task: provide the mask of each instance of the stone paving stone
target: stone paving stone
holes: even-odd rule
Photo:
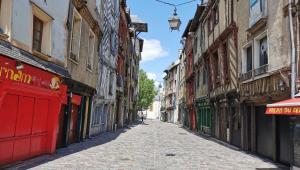
[[[146,120],[145,124],[138,124],[129,128],[121,129],[114,133],[107,133],[87,141],[71,145],[67,148],[59,149],[55,155],[47,155],[35,158],[14,166],[8,169],[38,169],[36,170],[76,169],[131,170],[140,170],[144,169],[151,170],[199,170],[197,169],[206,170],[247,170],[259,168],[262,169],[280,169],[286,167],[275,164],[271,161],[257,157],[235,149],[227,147],[208,138],[204,138],[191,133],[183,129],[176,125],[157,121]]]

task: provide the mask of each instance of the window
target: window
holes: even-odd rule
[[[259,66],[263,66],[268,64],[268,46],[267,37],[266,37],[260,40],[260,53],[259,57],[260,56],[259,60],[260,62]]]
[[[89,34],[88,49],[87,67],[88,70],[92,70],[94,57],[94,53],[95,39],[95,35],[90,29]]]
[[[206,85],[207,81],[206,83],[207,79],[207,74],[206,69],[203,69],[202,74],[202,84],[205,85]]]
[[[208,23],[207,21],[208,27],[208,33],[210,33],[213,29],[213,14],[209,14],[211,15],[208,17]]]
[[[101,117],[101,115],[103,111],[103,105],[101,104],[98,106],[96,106],[93,116],[92,123],[93,126],[99,125],[101,122],[100,123]]]
[[[216,6],[215,8],[214,6],[213,13],[213,25],[215,25],[219,23],[219,17],[218,6]]]
[[[201,78],[200,73],[200,71],[197,71],[197,77],[196,82],[197,80],[196,84],[198,88],[199,87]]]
[[[109,94],[112,95],[113,93],[113,85],[114,75],[112,71],[109,76]]]
[[[265,0],[249,0],[249,26],[250,28],[254,25],[261,19],[267,16],[267,1]]]
[[[217,84],[220,80],[220,74],[219,59],[218,52],[215,52],[213,56],[214,58],[215,76],[216,82]]]
[[[32,12],[33,15],[31,16],[32,22],[31,28],[32,32],[31,38],[31,45],[32,53],[38,57],[45,59],[51,56],[52,43],[51,40],[53,17],[52,17],[48,14],[40,7],[35,4],[36,3],[31,2]]]
[[[115,33],[111,27],[110,40],[110,46],[111,54],[114,55],[115,55],[115,49],[116,45],[115,42],[116,44],[115,40],[116,41],[115,37],[116,39],[115,34]]]
[[[198,41],[198,37],[196,36],[194,40],[194,54],[198,53],[197,52]]]
[[[229,80],[229,66],[228,61],[229,59],[228,54],[228,50],[227,43],[223,43],[222,45],[223,57],[223,65],[224,69],[223,67],[224,75],[224,80],[227,81]]]
[[[116,14],[119,8],[119,3],[118,5],[119,1],[120,0],[114,0],[114,9]]]
[[[78,12],[77,12],[74,7],[73,20],[72,28],[71,39],[71,47],[70,58],[75,61],[77,62],[79,59],[80,42],[81,32],[81,27],[82,19]]]
[[[246,51],[246,72],[248,72],[252,70],[253,69],[252,66],[253,68],[252,64],[253,66],[252,59],[252,46],[251,46],[247,48]]]
[[[38,18],[35,16],[33,16],[33,39],[32,44],[33,42],[32,46],[33,50],[35,50],[39,52],[41,52],[42,43],[43,27],[43,21]]]

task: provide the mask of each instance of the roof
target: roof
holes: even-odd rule
[[[36,67],[52,73],[57,74],[61,76],[66,78],[70,78],[71,77],[68,71],[63,67],[58,65],[51,62],[45,61],[37,57],[26,51],[21,49],[14,46],[8,42],[1,40],[0,41],[0,54],[4,55],[17,60],[21,61],[25,63]]]
[[[136,30],[136,31],[141,32],[148,32],[148,24],[142,20],[136,15],[130,15],[132,25],[134,25],[134,26]]]
[[[170,65],[164,72],[167,72],[171,70],[180,63],[180,60],[179,59],[177,60]]]
[[[190,29],[191,24],[193,20],[191,18],[188,23],[182,36],[182,38],[185,37],[187,37],[188,34]]]
[[[193,19],[190,27],[190,31],[194,32],[198,28],[199,22],[199,20],[201,16],[204,11],[206,6],[202,5],[197,5],[197,8]]]

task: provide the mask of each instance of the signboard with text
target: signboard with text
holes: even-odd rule
[[[266,113],[267,114],[271,114],[286,115],[300,115],[300,106],[298,107],[273,107],[267,108]]]
[[[0,55],[0,80],[7,80],[21,83],[25,84],[53,90],[58,90],[61,82],[60,77],[57,76],[48,72],[34,67],[24,63],[18,62],[15,60]]]

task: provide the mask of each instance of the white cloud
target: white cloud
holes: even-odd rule
[[[165,50],[163,48],[160,41],[156,39],[144,39],[144,45],[142,55],[142,62],[149,61],[166,56],[168,55],[168,52]]]
[[[155,81],[157,77],[155,73],[148,73],[150,72],[146,73],[148,78]]]

